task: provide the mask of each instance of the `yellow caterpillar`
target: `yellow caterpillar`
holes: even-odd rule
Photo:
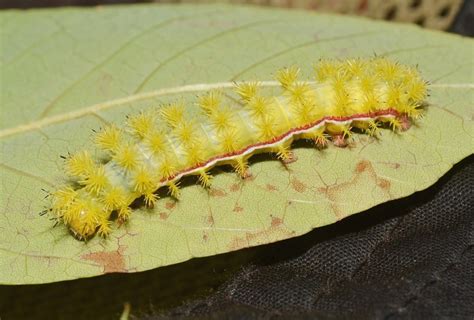
[[[314,65],[315,81],[302,81],[298,79],[299,70],[296,66],[277,71],[276,79],[281,85],[276,95],[264,94],[259,82],[245,82],[236,84],[234,92],[239,96],[237,102],[216,91],[209,92],[199,97],[198,104],[204,116],[201,120],[190,118],[183,103],[176,103],[130,116],[124,129],[114,125],[106,127],[95,135],[95,145],[107,153],[108,161],[104,163],[93,159],[88,151],[80,151],[66,158],[65,172],[76,181],[53,192],[51,210],[57,219],[65,224],[78,239],[87,239],[97,233],[105,236],[111,232],[110,217],[113,211],[117,213],[120,221],[126,221],[131,213],[130,203],[141,196],[147,206],[153,207],[158,199],[156,192],[160,187],[167,187],[173,197],[179,198],[179,181],[183,176],[197,175],[201,184],[209,188],[212,178],[208,171],[215,166],[230,164],[240,176],[246,177],[248,168],[247,160],[255,153],[268,152],[275,153],[284,162],[292,161],[291,144],[295,139],[312,139],[318,147],[326,146],[329,140],[342,147],[354,127],[373,136],[384,123],[394,130],[407,129],[411,120],[421,115],[421,106],[427,94],[427,85],[415,67],[401,65],[385,58],[351,59],[342,61],[324,60]]]

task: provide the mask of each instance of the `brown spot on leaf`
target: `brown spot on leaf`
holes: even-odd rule
[[[165,212],[161,212],[160,211],[159,216],[161,220],[166,220],[169,216],[170,215]]]
[[[232,192],[236,192],[240,190],[240,184],[236,183],[232,184],[230,187],[230,191]]]
[[[401,166],[401,164],[396,162],[392,162],[380,161],[381,162],[377,162],[375,163],[383,165],[392,169],[399,169]]]
[[[295,178],[294,177],[291,181],[291,185],[294,190],[300,193],[302,193],[306,191],[307,187],[304,183],[299,180]]]
[[[103,267],[103,273],[123,272],[127,272],[124,259],[123,254],[126,248],[125,246],[120,245],[116,251],[106,252],[95,252],[82,255],[81,258],[85,260],[89,260],[95,262]]]
[[[209,235],[207,231],[203,231],[202,239],[206,242],[208,241],[209,237]]]
[[[389,190],[391,186],[391,185],[390,181],[389,181],[385,179],[380,178],[378,182],[378,186],[383,189],[385,190]]]
[[[272,217],[271,223],[271,227],[275,228],[276,227],[280,226],[283,222],[284,221],[280,218],[276,217]]]
[[[209,195],[212,197],[225,197],[227,194],[224,190],[216,188],[211,188],[209,191]]]
[[[241,207],[237,205],[236,205],[233,210],[235,212],[242,212],[244,209]]]
[[[253,181],[257,178],[249,172],[249,169],[245,177],[243,177],[243,180],[246,181]]]
[[[176,202],[174,201],[168,201],[170,202],[166,202],[165,205],[166,209],[170,210],[174,208],[176,206]]]
[[[214,224],[214,219],[212,213],[208,215],[206,221],[208,225],[213,226]]]
[[[284,224],[281,218],[272,217],[271,223],[269,227],[260,231],[250,232],[246,232],[245,235],[238,237],[234,237],[228,246],[229,251],[236,250],[244,248],[261,244],[265,244],[269,243],[270,239],[275,241],[289,238],[294,236],[295,232],[287,229]]]
[[[361,173],[365,171],[367,168],[367,167],[371,165],[370,162],[363,160],[359,162],[356,167],[356,171],[357,173]]]
[[[319,192],[325,194],[330,201],[333,210],[338,219],[340,219],[347,216],[347,207],[346,209],[348,195],[365,196],[362,192],[360,188],[369,181],[372,181],[374,185],[378,186],[381,193],[379,196],[387,199],[391,199],[390,191],[391,183],[387,179],[379,178],[371,162],[362,159],[356,166],[354,175],[349,181],[325,187],[326,188],[319,188]],[[359,202],[354,202],[353,205],[356,211]],[[378,192],[374,190],[370,192]]]
[[[399,169],[401,165],[399,164],[401,163],[387,162],[383,162],[383,164],[384,164],[388,167],[392,168],[393,169]]]
[[[270,184],[266,184],[266,189],[269,191],[278,191],[278,188],[275,186]]]

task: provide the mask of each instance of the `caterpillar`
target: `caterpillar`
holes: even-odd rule
[[[196,98],[202,117],[190,117],[183,102],[174,102],[129,116],[125,126],[108,125],[95,134],[94,143],[106,160],[94,158],[88,150],[80,151],[66,157],[64,168],[72,182],[51,193],[51,210],[55,219],[67,226],[76,239],[85,240],[97,234],[107,236],[111,231],[112,212],[121,224],[128,219],[132,213],[131,204],[140,197],[146,206],[154,207],[158,200],[157,190],[166,186],[172,197],[179,198],[180,192],[179,180],[184,176],[195,175],[202,186],[208,188],[212,182],[211,168],[230,164],[240,177],[248,177],[248,158],[257,153],[274,153],[282,162],[289,163],[294,159],[291,150],[292,141],[300,139],[312,140],[318,148],[326,147],[331,142],[337,146],[343,146],[354,131],[364,132],[374,137],[382,126],[399,132],[408,129],[411,122],[422,115],[424,101],[427,95],[427,82],[423,80],[416,67],[403,65],[384,57],[364,58],[341,60],[321,60],[314,65],[314,81],[300,81],[300,68],[293,66],[276,71],[275,78],[279,85],[269,94],[258,81],[236,83],[231,98],[216,90],[208,92]]]

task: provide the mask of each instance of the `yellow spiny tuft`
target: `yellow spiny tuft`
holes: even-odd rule
[[[293,156],[292,151],[291,153],[290,146],[291,144],[286,143],[284,144],[280,144],[277,148],[277,157],[284,162],[289,161]]]
[[[298,116],[297,120],[299,125],[304,125],[310,123],[315,120],[315,116],[317,111],[317,107],[309,100],[299,104],[296,109],[298,112]]]
[[[383,58],[378,58],[374,59],[375,67],[376,72],[386,81],[391,82],[395,81],[399,76],[400,78],[400,68],[398,64],[386,58],[381,57]]]
[[[119,221],[123,223],[124,222],[128,220],[131,214],[131,208],[127,206],[123,206],[118,209],[118,217]]]
[[[140,138],[143,138],[153,129],[155,121],[155,117],[153,113],[149,112],[143,112],[143,111],[138,114],[129,117],[127,123],[129,127],[131,133],[135,135]]]
[[[360,89],[366,94],[373,94],[374,91],[376,87],[376,79],[374,76],[370,76],[366,75],[364,76],[362,76],[360,80]]]
[[[186,156],[187,164],[191,167],[193,167],[202,163],[206,160],[206,151],[202,143],[195,141],[197,142],[192,145],[188,146],[186,149]]]
[[[153,129],[153,130],[149,132],[145,138],[145,144],[149,147],[153,154],[157,155],[161,153],[164,153],[167,148],[167,142],[165,134],[161,131],[157,129]]]
[[[294,86],[289,87],[287,91],[287,95],[289,96],[292,103],[297,104],[307,102],[307,100],[310,96],[312,92],[311,86],[306,82],[299,82],[292,85]]]
[[[407,94],[408,98],[414,101],[422,101],[426,98],[427,94],[427,87],[425,83],[420,80],[416,80],[411,82],[407,85]]]
[[[338,70],[337,63],[333,61],[323,60],[321,60],[316,66],[315,64],[314,70],[316,75],[315,77],[317,81],[322,82],[326,81],[329,79],[333,78],[338,72]]]
[[[178,124],[177,124],[173,132],[176,136],[183,144],[188,145],[192,143],[195,139],[194,134],[196,130],[194,125],[191,121],[187,121],[183,120]]]
[[[142,195],[147,193],[152,192],[156,189],[156,184],[157,182],[154,176],[150,173],[148,168],[147,168],[143,166],[139,168],[138,169],[133,178],[134,191],[138,192]]]
[[[237,172],[240,177],[244,178],[248,177],[249,173],[248,172],[248,164],[247,159],[246,159],[243,157],[239,157],[235,159],[233,164],[232,165],[235,171]]]
[[[399,86],[390,86],[388,89],[386,96],[386,102],[388,107],[395,108],[400,105],[401,100],[403,93],[403,89]]]
[[[259,141],[268,141],[275,137],[274,124],[274,119],[270,116],[267,115],[260,119],[256,124],[257,127],[259,131]]]
[[[206,170],[204,169],[199,171],[199,181],[204,188],[208,188],[211,186],[212,180],[212,175],[208,174]]]
[[[378,136],[380,133],[379,124],[377,121],[373,120],[369,120],[368,123],[368,127],[366,130],[367,133],[371,136]]]
[[[77,198],[77,191],[68,186],[65,187],[60,189],[59,189],[52,193],[52,207],[53,211],[59,215],[63,214],[62,213],[62,210],[66,208],[71,205],[73,201]]]
[[[129,143],[125,143],[118,147],[118,148],[113,156],[113,160],[125,169],[127,170],[131,170],[135,168],[137,166],[138,162],[137,154],[136,149],[133,145]]]
[[[345,125],[341,128],[343,128],[343,137],[344,139],[349,138],[353,137],[352,136],[351,127],[347,126],[349,125]]]
[[[229,127],[232,126],[232,113],[228,110],[217,110],[211,114],[209,114],[209,121],[214,127],[217,131],[221,131],[224,130]]]
[[[122,141],[122,134],[121,130],[114,125],[108,125],[98,133],[96,135],[94,140],[96,145],[100,148],[107,151],[114,151],[118,148]]]
[[[165,156],[158,170],[159,176],[164,178],[167,179],[171,177],[175,174],[176,170],[176,168],[169,156]]]
[[[366,111],[367,112],[375,111],[377,108],[379,104],[379,98],[378,100],[374,93],[370,92],[366,92],[362,99],[362,103],[361,105],[362,109]]]
[[[324,134],[324,130],[319,130],[315,132],[314,131],[314,135],[313,140],[317,147],[323,148],[327,146],[329,142],[327,135]]]
[[[237,83],[235,89],[236,93],[240,96],[242,100],[246,101],[250,101],[253,98],[257,96],[260,87],[260,83],[258,82],[243,82],[241,83]]]
[[[287,68],[282,69],[277,72],[276,77],[277,80],[281,85],[284,89],[288,89],[290,87],[294,85],[297,80],[300,70],[297,66],[292,66]]]
[[[83,150],[83,151],[78,152],[71,156],[66,160],[65,168],[66,172],[69,176],[80,177],[84,177],[89,175],[94,171],[95,165],[88,151]]]
[[[68,209],[65,213],[63,218],[65,222],[70,228],[77,238],[86,239],[93,235],[96,231],[99,226],[102,219],[103,218],[107,219],[108,217],[105,212],[102,211],[101,207],[98,206],[90,200],[76,199],[72,205]]]
[[[389,124],[393,131],[400,131],[402,127],[402,124],[399,119],[395,118],[389,118],[388,120]]]
[[[149,208],[153,208],[159,198],[158,195],[152,192],[148,192],[144,194],[144,199],[145,205]]]
[[[184,121],[184,105],[182,104],[171,104],[169,105],[161,108],[159,112],[163,120],[170,126],[174,128]]]
[[[221,92],[217,91],[212,91],[207,94],[200,97],[199,100],[199,105],[200,107],[205,113],[210,114],[214,113],[218,110],[222,99],[222,95]]]
[[[334,93],[334,103],[333,110],[335,115],[338,116],[343,116],[347,115],[347,109],[349,108],[351,100],[346,90],[342,87],[343,88],[337,88],[336,86]]]
[[[114,210],[124,206],[128,205],[127,201],[127,197],[123,188],[119,187],[111,187],[111,188],[107,190],[104,194],[102,198],[104,205],[107,210]]]
[[[231,126],[232,126],[232,113],[228,110],[218,110],[209,116],[209,119],[212,125],[219,131],[225,130],[227,128]]]
[[[167,185],[169,189],[169,194],[170,192],[171,196],[177,199],[179,199],[179,198],[181,194],[179,186],[179,182],[176,183],[172,181],[167,184]]]
[[[270,98],[266,97],[258,96],[250,100],[245,106],[251,113],[254,116],[258,117],[262,117],[266,114],[268,113],[268,109],[270,108],[271,104]]]
[[[423,112],[422,108],[418,105],[418,103],[411,101],[405,103],[400,105],[399,108],[403,113],[405,113],[410,117],[414,119],[418,119],[422,117],[423,113]]]
[[[362,60],[363,59],[348,59],[343,65],[343,67],[350,77],[361,78],[364,74],[367,66],[367,62]]]
[[[222,148],[225,153],[231,153],[237,150],[237,146],[238,134],[236,129],[234,128],[229,128],[220,133],[220,143]]]
[[[339,73],[340,74],[336,74],[331,80],[332,80],[331,83],[336,95],[344,95],[348,96],[347,87],[347,82],[343,75]]]
[[[100,216],[98,223],[99,227],[97,231],[98,235],[103,237],[107,237],[111,231],[112,230],[110,226],[110,221],[108,221],[106,217]]]
[[[100,191],[105,188],[108,182],[108,180],[105,174],[105,169],[103,165],[100,165],[92,170],[84,179],[80,181],[81,184],[85,186],[85,190],[91,193],[95,194],[99,194]]]

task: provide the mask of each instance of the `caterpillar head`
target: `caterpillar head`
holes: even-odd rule
[[[82,189],[75,190],[69,186],[58,190],[52,194],[52,210],[58,220],[67,225],[76,238],[83,240],[87,240],[97,232],[102,235],[106,235],[110,232],[110,228],[108,218],[110,214],[111,210],[97,201]]]

